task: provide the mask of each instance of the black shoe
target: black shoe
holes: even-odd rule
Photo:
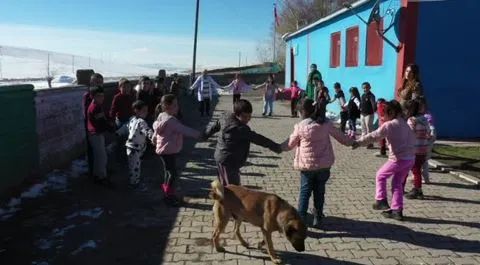
[[[388,211],[384,211],[380,214],[386,218],[392,219],[400,221],[402,221],[404,220],[402,211],[400,210],[386,210]]]
[[[266,115],[265,111],[263,114],[262,112],[262,116],[266,116]]]
[[[374,203],[372,207],[373,207],[374,210],[385,210],[390,209],[390,207],[386,199],[382,200],[377,200],[376,203]]]
[[[268,115],[268,116],[272,116],[272,115],[271,111]]]
[[[380,153],[382,155],[386,156],[387,154],[387,152],[385,148],[381,148]]]
[[[165,203],[170,206],[175,207],[180,207],[182,205],[182,201],[177,197],[174,195],[170,195],[172,196],[166,196],[164,199]]]
[[[424,196],[422,190],[420,189],[413,188],[410,192],[406,193],[405,197],[409,199],[419,199],[423,200],[424,198]]]

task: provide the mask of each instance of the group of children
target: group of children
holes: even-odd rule
[[[296,110],[302,119],[295,127],[289,139],[282,144],[282,151],[296,149],[294,167],[301,172],[301,184],[298,209],[300,215],[305,218],[307,212],[309,196],[313,192],[314,198],[314,214],[313,226],[319,226],[323,215],[323,205],[325,190],[325,185],[330,175],[330,170],[334,160],[333,150],[329,138],[331,136],[342,144],[356,148],[361,145],[372,148],[374,142],[380,141],[380,156],[387,157],[387,149],[389,149],[388,160],[382,168],[377,172],[376,183],[376,201],[372,208],[379,210],[386,210],[381,215],[403,221],[403,198],[408,174],[411,170],[413,177],[413,187],[405,196],[411,199],[423,199],[422,183],[429,183],[428,161],[435,141],[435,133],[431,115],[427,110],[426,98],[420,96],[405,103],[403,108],[398,101],[393,100],[388,102],[383,99],[376,100],[375,96],[371,91],[371,86],[367,81],[362,84],[363,93],[361,97],[356,86],[349,89],[351,99],[347,101],[339,83],[334,84],[335,94],[334,99],[330,98],[328,89],[320,78],[313,77],[315,88],[313,95],[314,99],[304,98],[299,102],[300,94],[297,82],[293,82],[288,92],[296,93],[291,98],[292,116],[297,116],[292,112]],[[337,100],[341,110],[340,115],[340,130],[334,128],[331,122],[325,117],[326,105]],[[386,201],[386,179],[392,176],[392,206]],[[362,136],[356,139],[356,120],[361,118]],[[375,113],[379,118],[378,130],[374,130],[374,123]],[[345,130],[348,121],[349,132]]]
[[[233,112],[224,115],[201,132],[185,126],[177,119],[179,107],[177,95],[167,94],[162,96],[151,128],[146,119],[149,114],[149,107],[146,102],[138,100],[133,103],[131,110],[133,114],[126,123],[128,137],[125,144],[129,163],[130,183],[133,189],[143,189],[140,176],[141,168],[141,159],[149,141],[154,145],[156,154],[160,156],[165,169],[165,178],[162,188],[165,194],[166,203],[173,206],[179,206],[182,202],[175,194],[175,185],[178,178],[175,165],[176,157],[182,148],[184,136],[200,139],[206,139],[219,132],[214,156],[219,178],[224,185],[232,184],[241,186],[240,171],[248,157],[251,143],[259,145],[278,153],[295,149],[294,168],[300,171],[300,189],[298,211],[300,216],[306,220],[309,199],[312,193],[314,198],[313,227],[320,227],[323,216],[323,209],[326,183],[330,176],[330,170],[334,163],[334,154],[330,136],[345,146],[350,146],[354,149],[362,145],[368,146],[382,139],[386,139],[385,145],[389,150],[388,160],[377,173],[374,209],[385,210],[381,215],[399,220],[403,220],[403,198],[408,172],[412,171],[414,178],[414,188],[407,194],[407,198],[423,198],[421,175],[426,162],[434,137],[431,119],[427,111],[425,98],[419,97],[409,101],[404,109],[396,100],[386,101],[379,99],[378,105],[368,83],[362,85],[364,93],[361,97],[355,87],[350,89],[351,99],[347,102],[339,83],[334,84],[336,94],[332,101],[322,80],[315,78],[318,89],[315,101],[309,98],[300,98],[298,85],[294,83],[288,92],[295,93],[296,97],[292,97],[292,110],[301,117],[301,121],[295,125],[291,134],[283,143],[277,143],[251,130],[248,124],[252,116],[253,108],[250,101],[234,96]],[[88,108],[87,117],[90,141],[94,150],[95,172],[101,172],[96,164],[103,161],[96,156],[100,154],[100,147],[105,142],[96,137],[109,127],[107,115],[102,110],[103,90],[99,87],[94,87],[90,92],[93,100]],[[326,104],[338,100],[344,114],[341,129],[337,129],[325,115]],[[355,123],[359,115],[367,129],[362,131],[362,136],[358,139],[345,132],[346,118],[351,129],[355,133]],[[388,205],[386,191],[386,179],[392,176],[392,204]],[[380,123],[378,130],[373,130],[373,116],[378,110]],[[274,91],[279,89],[273,82],[263,84]],[[243,84],[238,81],[228,85],[232,87]],[[126,82],[121,82],[120,91],[124,90]],[[264,115],[269,113],[264,109]],[[119,121],[125,121],[120,116]]]
[[[151,79],[147,77],[142,77],[137,87],[133,90],[131,82],[123,78],[118,83],[118,88],[112,102],[108,115],[104,108],[104,102],[103,77],[97,73],[92,75],[89,90],[85,93],[83,98],[85,121],[85,126],[87,133],[87,153],[89,161],[89,174],[96,183],[113,189],[114,185],[107,173],[107,152],[105,144],[105,132],[115,132],[124,146],[128,160],[131,187],[135,189],[144,189],[144,185],[140,181],[141,160],[148,146],[156,145],[156,153],[160,155],[166,155],[162,158],[168,168],[172,168],[171,152],[175,151],[174,144],[181,145],[181,140],[176,138],[164,148],[165,143],[158,141],[156,136],[163,130],[163,122],[173,123],[167,119],[163,119],[164,114],[159,116],[159,112],[169,113],[177,119],[179,115],[179,105],[176,99],[180,92],[180,86],[178,76],[174,75],[169,89],[165,89],[164,79],[160,77],[156,78],[155,86]],[[170,189],[164,185],[164,192],[171,194]],[[175,203],[175,197],[167,196],[169,200]],[[182,126],[176,126],[177,131]],[[167,184],[173,182],[168,179]],[[177,125],[182,123],[177,121]]]

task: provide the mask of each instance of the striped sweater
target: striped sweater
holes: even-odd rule
[[[407,121],[407,122],[410,127],[414,132],[416,136],[416,142],[415,146],[416,150],[416,155],[425,155],[427,152],[430,144],[430,140],[431,134],[430,127],[424,115],[420,115],[415,117],[410,117]]]

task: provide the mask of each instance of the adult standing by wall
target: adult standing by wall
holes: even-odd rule
[[[221,87],[212,77],[208,75],[208,71],[204,70],[202,74],[196,80],[190,88],[190,90],[197,90],[197,97],[199,104],[199,111],[202,118],[206,113],[207,117],[211,115],[210,110],[210,102],[212,99],[216,89]]]
[[[93,96],[90,88],[99,87],[103,87],[104,81],[103,77],[100,73],[95,73],[91,75],[89,85],[86,92],[84,94],[82,99],[83,103],[84,125],[86,136],[87,151],[87,155],[88,173],[89,177],[93,179],[93,151],[92,147],[90,143],[89,136],[88,127],[87,112],[90,105],[93,100]]]
[[[317,66],[316,64],[312,64],[310,68],[311,70],[307,78],[307,84],[306,89],[307,97],[315,101],[316,99],[316,87],[314,79],[317,78],[320,80],[322,80],[322,76],[320,72],[317,70]]]
[[[420,78],[420,73],[419,66],[415,64],[409,64],[406,68],[404,74],[402,86],[398,89],[398,93],[397,95],[401,104],[404,109],[406,107],[405,103],[410,100],[412,100],[420,96],[423,96],[423,89],[422,84]]]

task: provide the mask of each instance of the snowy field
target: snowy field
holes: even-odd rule
[[[20,51],[14,49],[8,50],[2,45],[2,54],[0,54],[0,85],[19,84],[29,83],[34,85],[36,89],[48,88],[48,83],[46,81],[36,81],[40,78],[46,78],[49,74],[55,78],[52,83],[52,87],[59,87],[71,85],[75,78],[77,69],[92,69],[96,72],[100,73],[105,77],[105,81],[117,81],[122,77],[143,76],[141,75],[157,76],[159,69],[165,69],[167,74],[180,73],[186,72],[189,69],[177,67],[157,65],[154,67],[140,66],[100,60],[95,60],[84,57],[76,57],[68,55],[55,55],[55,53],[50,54],[44,51],[31,50],[27,49]],[[28,79],[38,79],[35,81],[28,81]],[[14,81],[7,79],[16,79]]]

